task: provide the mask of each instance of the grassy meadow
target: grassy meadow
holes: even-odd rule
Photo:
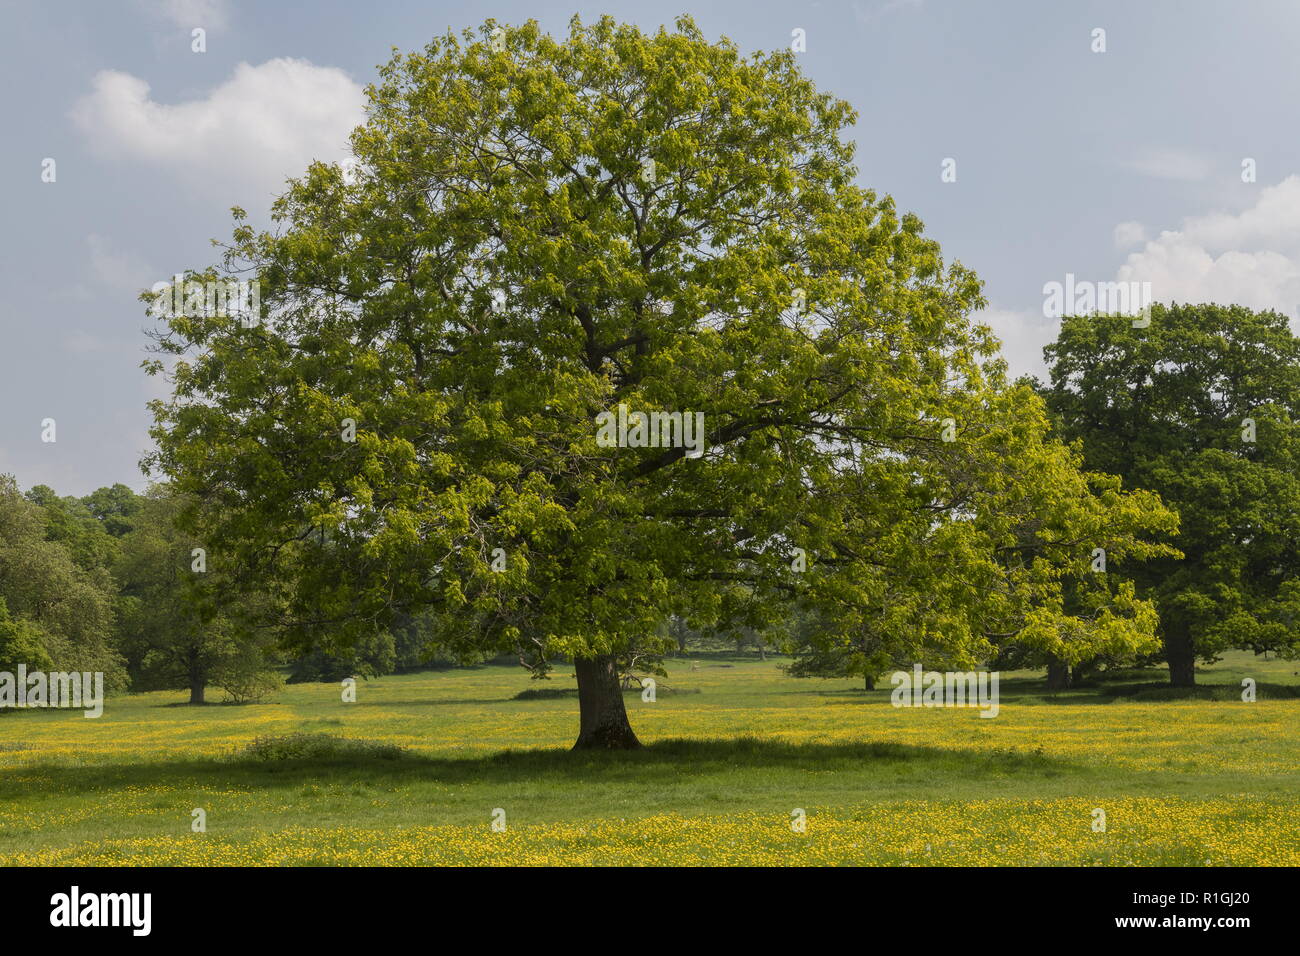
[[[0,862],[7,865],[466,864],[1300,865],[1300,665],[1235,652],[1197,675],[1202,684],[1190,698],[1171,695],[1162,670],[1128,671],[1097,685],[1051,695],[1037,672],[1003,674],[1000,715],[984,720],[975,709],[891,708],[888,684],[868,693],[853,681],[793,679],[774,661],[727,655],[671,661],[654,703],[628,691],[626,704],[645,749],[629,753],[569,753],[578,726],[575,682],[562,665],[548,682],[531,681],[519,667],[494,666],[393,676],[359,683],[356,703],[343,703],[338,684],[294,685],[263,705],[186,707],[178,691],[110,698],[99,720],[64,711],[27,711],[0,716]],[[1240,701],[1242,676],[1258,681],[1258,701]],[[193,809],[206,813],[206,832],[191,831]],[[796,808],[807,814],[804,833],[790,826]],[[1093,831],[1095,807],[1105,811],[1105,832]],[[495,809],[504,810],[505,832],[491,828]]]

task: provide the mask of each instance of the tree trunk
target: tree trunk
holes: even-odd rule
[[[1068,664],[1058,659],[1050,659],[1047,668],[1047,689],[1052,690],[1064,690],[1070,686],[1070,673]]]
[[[635,749],[641,746],[630,725],[626,712],[615,657],[610,654],[593,658],[575,658],[574,665],[577,678],[580,713],[580,733],[573,749]]]
[[[190,705],[203,705],[205,701],[204,696],[206,681],[206,670],[203,666],[201,657],[197,647],[191,646],[186,655],[186,666],[190,695]]]
[[[874,676],[870,674],[866,674],[864,677],[864,689],[867,691],[871,691],[875,689],[875,680]]]
[[[1190,635],[1180,630],[1165,633],[1165,647],[1170,676],[1170,685],[1180,687],[1195,687],[1195,647]]]

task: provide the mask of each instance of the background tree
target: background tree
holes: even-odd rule
[[[169,316],[149,370],[173,374],[173,398],[155,403],[157,451],[148,461],[193,502],[185,526],[237,569],[243,586],[270,588],[276,621],[293,640],[356,640],[421,607],[434,617],[439,642],[456,654],[513,653],[538,670],[560,655],[574,661],[581,709],[577,747],[636,747],[623,704],[618,656],[645,651],[670,613],[703,626],[745,614],[779,616],[792,599],[871,617],[892,592],[891,627],[920,629],[957,659],[991,653],[992,640],[1023,633],[1046,646],[1057,623],[1087,636],[1095,622],[1070,616],[1061,593],[1097,540],[1141,552],[1141,533],[1166,521],[1152,497],[1091,488],[1047,430],[1040,403],[1028,388],[1007,388],[992,335],[967,317],[983,304],[977,279],[958,264],[946,265],[917,219],[853,182],[850,106],[816,90],[788,51],[742,56],[731,42],[708,43],[689,20],[650,35],[606,18],[556,41],[531,24],[442,37],[383,66],[347,169],[315,163],[274,206],[274,233],[239,224],[219,274],[256,274],[266,322],[235,316]],[[602,447],[595,416],[623,404],[633,411],[703,412],[707,436],[699,458],[678,447]],[[1114,631],[1136,647],[1151,638],[1146,615],[1116,615]],[[813,556],[809,572],[792,571],[793,548]]]
[[[0,598],[5,602],[10,626],[21,630],[10,632],[10,647],[30,647],[33,640],[38,640],[44,652],[40,661],[28,661],[27,666],[53,670],[103,672],[106,689],[122,690],[128,681],[123,662],[114,645],[114,611],[115,585],[107,569],[96,565],[98,546],[91,531],[72,520],[67,526],[49,524],[49,510],[21,495],[12,476],[0,476]],[[49,534],[60,535],[61,530],[69,531],[68,537],[51,540]],[[54,507],[64,514],[62,502]]]
[[[852,633],[839,633],[833,619],[813,609],[792,608],[784,649],[794,658],[784,669],[793,677],[807,678],[861,677],[865,690],[874,690],[877,678],[889,670],[911,666],[911,662],[893,656],[886,647],[881,634],[865,629]]]
[[[166,488],[154,485],[139,500],[131,530],[121,538],[121,553],[116,569],[122,596],[121,646],[130,661],[138,689],[188,689],[190,704],[205,704],[208,684],[221,686],[235,699],[242,701],[260,697],[278,685],[267,658],[270,635],[249,630],[246,616],[232,613],[241,593],[224,585],[225,573],[218,562],[208,563],[205,555],[203,572],[194,571],[194,539],[180,531],[174,523],[182,502]]]
[[[1173,685],[1194,685],[1196,659],[1211,661],[1226,647],[1244,648],[1290,656],[1296,653],[1300,586],[1300,346],[1284,315],[1209,304],[1153,306],[1149,328],[1135,328],[1127,317],[1083,316],[1065,318],[1057,341],[1045,350],[1052,380],[1045,399],[1067,437],[1080,440],[1088,468],[1121,476],[1126,484],[1155,490],[1181,516],[1180,559],[1168,556],[1123,565],[1123,574],[1157,604],[1165,656]]]
[[[333,653],[320,646],[310,648],[292,661],[288,683],[326,682],[333,683],[348,677],[368,678],[390,673],[395,669],[397,660],[394,636],[385,631],[358,640],[341,652]]]
[[[128,486],[118,483],[110,487],[102,487],[82,498],[81,502],[93,517],[99,521],[106,533],[115,538],[120,538],[132,529],[134,519],[141,507],[140,497]]]
[[[118,551],[118,542],[84,500],[73,496],[60,496],[48,485],[35,485],[24,496],[41,507],[45,522],[45,537],[64,546],[79,566],[89,572],[108,571],[116,559]]]
[[[38,626],[27,620],[11,618],[5,599],[0,596],[0,670],[13,674],[17,672],[19,665],[23,665],[30,671],[49,671],[57,669],[46,648],[47,639]]]

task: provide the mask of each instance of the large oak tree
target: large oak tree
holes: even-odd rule
[[[697,624],[759,622],[794,601],[958,661],[978,660],[1011,636],[1055,655],[1092,642],[1138,648],[1153,641],[1152,610],[1087,564],[1094,547],[1149,555],[1144,533],[1172,522],[1152,495],[1123,493],[1114,480],[1083,475],[1073,454],[1050,436],[1042,405],[1029,388],[1007,386],[991,333],[969,319],[983,303],[977,277],[944,259],[917,219],[853,180],[850,106],[816,90],[788,51],[744,56],[729,42],[708,43],[689,20],[652,34],[605,19],[555,40],[531,24],[442,37],[383,66],[347,168],[316,163],[276,202],[272,232],[240,224],[219,271],[259,278],[265,318],[171,315],[158,339],[175,395],[155,405],[158,451],[149,461],[195,503],[188,526],[277,608],[274,623],[300,642],[346,641],[419,609],[436,616],[441,643],[468,655],[507,650],[538,671],[559,656],[574,661],[580,704],[578,747],[635,747],[618,680],[620,655],[645,652],[671,613]],[[707,441],[699,458],[683,447],[607,447],[597,442],[597,416],[622,404],[632,411],[703,412]]]

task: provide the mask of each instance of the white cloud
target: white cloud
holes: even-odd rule
[[[92,91],[75,105],[72,118],[102,154],[156,167],[193,185],[209,186],[226,201],[236,203],[241,198],[231,188],[256,191],[246,202],[280,194],[285,177],[300,175],[311,160],[340,161],[347,155],[347,136],[364,119],[364,89],[339,69],[316,66],[304,60],[280,58],[255,66],[240,62],[231,77],[203,98],[173,105],[152,100],[148,83],[128,73],[108,69],[95,75]]]
[[[1043,380],[1047,379],[1046,366],[1043,361],[1042,348],[1054,340],[1059,330],[1059,320],[1045,317],[1041,309],[1034,312],[989,308],[973,315],[972,320],[989,326],[1002,343],[1001,354],[1007,360],[1010,378],[1014,379],[1025,374],[1035,375]]]
[[[1128,221],[1119,224],[1115,227],[1113,235],[1115,246],[1121,249],[1131,247],[1147,240],[1146,229],[1141,223],[1134,221]]]
[[[1187,182],[1201,181],[1208,178],[1213,170],[1213,164],[1203,156],[1189,152],[1171,149],[1149,149],[1127,161],[1124,165],[1146,175],[1162,179]]]
[[[1180,229],[1165,231],[1128,257],[1116,276],[1122,281],[1149,281],[1155,301],[1235,303],[1258,309],[1271,308],[1293,316],[1300,301],[1300,176],[1293,175],[1274,186],[1263,188],[1255,204],[1239,213],[1218,213],[1185,219]]]
[[[222,29],[228,24],[228,9],[226,0],[137,0],[137,4],[156,16],[167,21],[175,26],[188,30],[198,26],[211,31]]]
[[[1179,229],[1163,231],[1157,238],[1147,240],[1141,223],[1129,221],[1115,226],[1115,245],[1126,248],[1141,241],[1142,248],[1129,254],[1124,264],[1117,270],[1116,279],[1123,282],[1149,281],[1154,302],[1241,304],[1254,309],[1274,309],[1295,319],[1300,305],[1300,175],[1293,175],[1274,186],[1261,188],[1255,204],[1238,213],[1218,213],[1186,218]],[[973,317],[991,327],[1000,340],[1012,377],[1029,373],[1047,379],[1041,350],[1058,335],[1060,321],[1043,317],[1041,310],[1021,311],[991,308]]]

